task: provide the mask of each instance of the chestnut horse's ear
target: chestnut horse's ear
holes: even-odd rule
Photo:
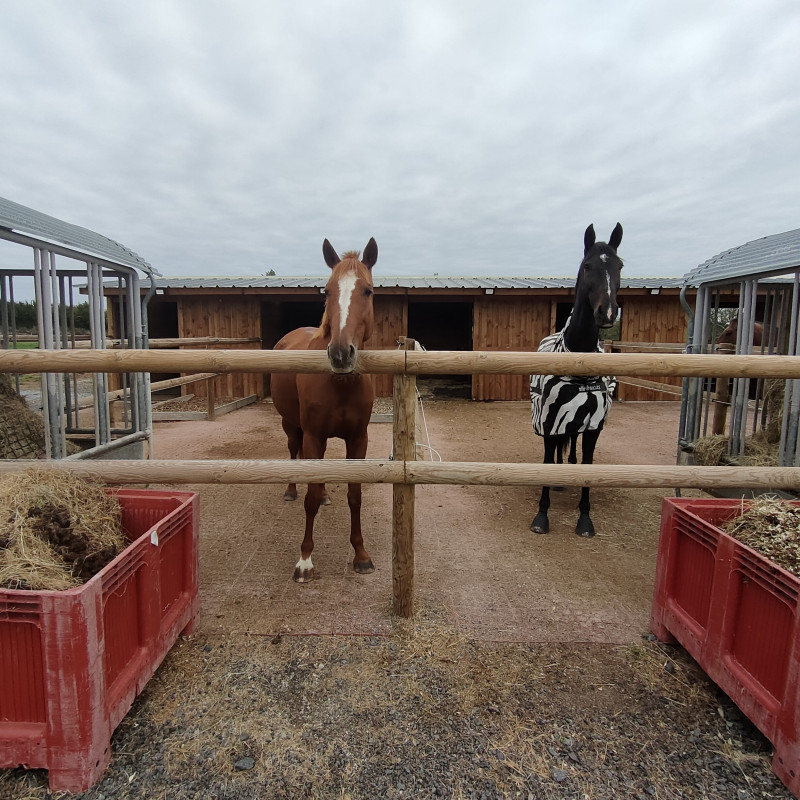
[[[323,244],[322,250],[326,264],[332,269],[338,264],[341,260],[327,238],[325,238]]]
[[[623,233],[622,225],[618,222],[613,230],[610,238],[608,243],[610,247],[616,251],[620,244],[622,239]]]
[[[596,238],[595,232],[592,224],[590,224],[585,231],[584,240],[585,256],[594,244],[595,244]]]
[[[378,248],[374,238],[371,237],[364,250],[362,262],[370,271],[377,261],[378,255]]]

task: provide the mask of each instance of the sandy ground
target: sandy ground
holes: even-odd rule
[[[587,540],[574,535],[578,488],[553,493],[550,534],[542,536],[528,531],[540,490],[535,487],[428,486],[416,487],[415,598],[444,608],[452,623],[469,635],[485,641],[628,643],[648,630],[662,498],[671,490],[597,489],[592,492],[592,514],[599,535]],[[345,485],[329,485],[332,504],[321,509],[316,522],[314,560],[319,578],[301,586],[292,581],[304,524],[303,500],[284,502],[282,485],[196,486],[201,502],[201,563],[202,631],[270,636],[279,633],[312,634],[383,634],[391,631],[391,485],[365,485],[362,517],[366,546],[377,569],[369,576],[353,572]],[[450,399],[425,401],[418,415],[418,441],[434,448],[446,461],[541,462],[542,442],[530,429],[527,402],[481,403]],[[279,416],[267,400],[211,421],[155,424],[154,451],[156,458],[288,458]],[[596,452],[595,463],[675,464],[679,403],[617,403],[613,406]],[[391,451],[391,424],[372,422],[368,458],[386,458]],[[344,457],[342,441],[331,440],[327,457]]]

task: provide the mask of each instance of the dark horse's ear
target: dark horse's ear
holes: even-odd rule
[[[332,269],[340,262],[340,258],[326,237],[324,240],[322,250],[326,264]]]
[[[377,261],[378,255],[378,248],[374,238],[371,237],[364,250],[362,262],[370,271]]]
[[[590,224],[585,231],[584,240],[585,256],[594,244],[595,244],[596,238],[595,232],[592,224]]]
[[[608,244],[612,248],[616,251],[620,244],[622,239],[623,233],[622,225],[618,222],[613,230],[610,238]]]

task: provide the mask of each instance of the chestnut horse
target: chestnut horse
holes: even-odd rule
[[[371,237],[360,261],[358,252],[346,252],[341,260],[326,238],[323,243],[323,256],[332,273],[325,287],[325,310],[319,328],[299,328],[285,335],[275,346],[275,350],[325,350],[330,363],[331,372],[307,374],[273,373],[271,380],[271,390],[274,406],[281,416],[291,458],[322,459],[330,437],[344,439],[347,459],[366,458],[368,439],[367,429],[371,414],[374,395],[370,376],[355,372],[359,350],[371,334],[374,323],[372,269],[377,260],[378,250],[375,240]],[[326,498],[324,483],[309,484],[305,499],[305,532],[301,547],[301,557],[295,568],[294,580],[301,583],[314,580],[314,566],[312,562],[314,520],[320,506]],[[347,494],[351,524],[350,542],[354,550],[353,565],[357,573],[370,573],[374,571],[373,563],[364,547],[361,529],[362,484],[350,483]],[[297,499],[296,484],[289,484],[284,499]]]

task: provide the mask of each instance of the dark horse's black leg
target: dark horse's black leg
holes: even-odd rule
[[[531,523],[530,530],[536,533],[544,534],[549,532],[549,525],[548,512],[550,505],[550,486],[543,486],[540,498],[538,512]],[[555,436],[544,436],[544,464],[554,464],[557,451],[560,455],[562,443],[561,437]]]
[[[593,537],[595,534],[595,529],[590,516],[590,491],[589,487],[582,487],[581,496],[578,507],[579,509],[579,517],[576,528],[576,534],[583,537]],[[582,436],[582,464],[592,464],[595,447],[603,426],[597,430],[584,432]]]

